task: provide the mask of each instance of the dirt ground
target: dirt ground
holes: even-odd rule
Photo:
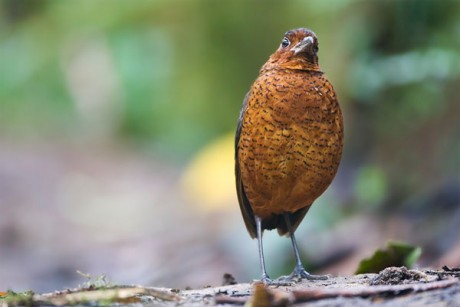
[[[292,284],[276,284],[268,286],[258,282],[237,284],[229,273],[224,275],[224,283],[232,283],[224,286],[185,290],[136,286],[107,286],[97,287],[93,284],[87,284],[85,288],[61,291],[45,294],[16,294],[8,293],[0,302],[2,307],[17,305],[42,305],[51,306],[86,305],[146,306],[236,306],[240,305],[251,306],[322,306],[368,306],[373,305],[390,306],[460,306],[460,269],[450,269],[446,267],[441,270],[409,270],[404,267],[390,267],[377,274],[363,274],[346,277],[331,277],[326,280],[311,281],[305,280],[293,282]]]

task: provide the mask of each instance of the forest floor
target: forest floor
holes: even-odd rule
[[[224,274],[224,286],[182,290],[177,289],[134,286],[115,286],[108,284],[104,284],[104,278],[97,283],[88,283],[77,289],[70,289],[43,294],[25,293],[1,293],[0,300],[0,307],[23,305],[28,306],[104,305],[109,306],[175,306],[179,305],[188,306],[236,306],[240,305],[251,306],[304,306],[367,306],[371,305],[392,306],[424,306],[428,305],[445,306],[460,306],[460,269],[452,269],[445,267],[441,270],[409,270],[404,267],[390,267],[377,274],[363,274],[346,277],[331,277],[326,280],[309,281],[304,280],[288,284],[267,286],[259,282],[247,283],[236,283],[230,274]]]

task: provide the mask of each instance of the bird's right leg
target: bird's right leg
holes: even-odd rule
[[[262,274],[261,279],[262,282],[266,284],[271,284],[273,283],[272,279],[270,279],[266,271],[263,251],[262,234],[262,222],[260,217],[256,216],[255,217],[256,226],[257,232],[257,238],[258,242],[259,256]]]
[[[328,276],[318,275],[313,275],[307,272],[304,267],[301,261],[298,248],[293,229],[291,223],[289,215],[286,212],[284,215],[285,222],[289,232],[293,248],[296,264],[296,265],[291,275],[286,278],[280,278],[285,279],[289,281],[296,279],[319,280],[324,280],[328,279]]]

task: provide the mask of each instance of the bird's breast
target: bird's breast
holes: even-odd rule
[[[241,166],[241,174],[245,191],[255,213],[263,217],[272,213],[292,212],[309,205],[327,188],[336,173],[341,156],[343,135],[342,117],[338,103],[331,85],[322,75],[314,77],[303,74],[272,74],[268,73],[259,77],[253,85],[243,117],[238,156]]]

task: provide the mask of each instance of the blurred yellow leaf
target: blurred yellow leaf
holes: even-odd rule
[[[194,203],[205,210],[211,210],[219,208],[234,207],[237,203],[235,187],[234,168],[234,134],[229,134],[215,140],[205,147],[193,158],[184,172],[181,181],[181,187],[186,197]]]

